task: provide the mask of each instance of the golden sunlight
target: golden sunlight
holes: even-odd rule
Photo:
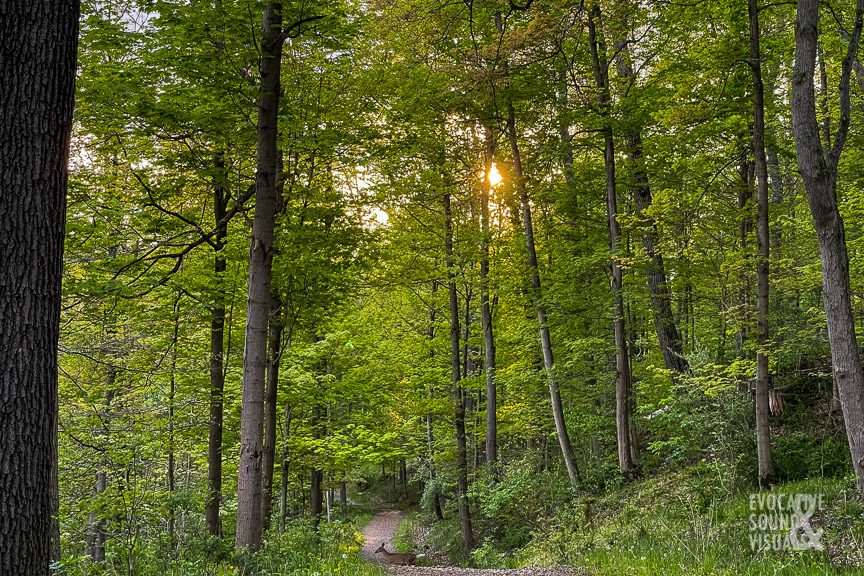
[[[494,161],[491,165],[487,176],[489,183],[493,188],[499,184],[503,181],[503,177],[499,171]]]

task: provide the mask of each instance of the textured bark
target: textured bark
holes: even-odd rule
[[[833,142],[821,142],[815,102],[814,77],[818,35],[819,9],[818,0],[799,0],[795,32],[796,47],[792,81],[792,115],[798,163],[818,237],[822,264],[824,308],[826,312],[833,371],[845,421],[848,440],[859,491],[864,493],[864,378],[855,331],[851,301],[848,257],[843,220],[840,214],[836,193],[837,166],[846,140],[850,118],[850,80],[852,66],[860,41],[864,11],[864,0],[857,0],[854,27],[842,65],[839,91],[840,101],[839,121]]]
[[[757,354],[756,400],[755,413],[757,441],[757,453],[759,482],[762,487],[770,486],[774,478],[769,420],[769,367],[767,349],[770,337],[769,318],[769,266],[770,250],[768,169],[765,148],[764,88],[761,74],[760,35],[757,0],[748,0],[750,39],[750,64],[752,73],[754,118],[753,129],[753,147],[757,185],[757,234],[758,248],[757,271],[757,343],[759,347]]]
[[[641,238],[643,247],[648,258],[647,269],[647,279],[653,316],[660,349],[667,369],[683,374],[689,370],[689,365],[683,354],[682,336],[676,325],[671,303],[671,295],[668,285],[663,257],[657,246],[658,242],[658,232],[656,222],[647,213],[654,201],[647,172],[645,168],[643,147],[641,134],[638,129],[631,129],[622,134],[628,159],[627,165],[634,183],[634,198],[638,215],[642,224]],[[628,44],[624,43],[618,49],[617,66],[619,77],[623,79],[631,79],[634,75],[629,55]]]
[[[218,153],[214,161],[216,176],[213,183],[214,221],[218,223],[224,222],[221,226],[217,226],[213,241],[214,253],[214,272],[216,287],[216,292],[211,311],[211,337],[209,371],[210,381],[208,447],[208,494],[205,506],[205,517],[210,535],[221,536],[222,530],[219,512],[221,501],[222,477],[222,459],[224,372],[224,338],[225,312],[224,273],[226,269],[226,261],[223,251],[227,234],[227,192],[224,181],[225,169],[224,157]]]
[[[486,397],[486,422],[485,457],[494,478],[497,473],[498,454],[497,449],[497,387],[495,381],[495,348],[490,301],[489,278],[489,259],[491,238],[490,225],[490,209],[489,205],[491,186],[488,175],[492,165],[494,152],[494,139],[491,130],[487,128],[485,135],[486,144],[485,157],[485,169],[481,197],[481,243],[482,253],[480,265],[480,300],[481,322],[484,338],[484,354]]]
[[[6,576],[47,574],[52,551],[52,482],[57,440],[57,356],[67,179],[76,61],[79,1],[56,2],[5,2],[0,5],[0,164],[0,407],[0,574]]]
[[[459,305],[456,285],[452,210],[450,192],[444,192],[442,199],[445,222],[445,242],[449,300],[451,355],[451,377],[455,415],[454,421],[457,444],[457,495],[459,512],[462,525],[463,544],[466,551],[471,551],[474,547],[474,540],[471,516],[468,499],[467,445],[465,422],[465,408],[463,390],[461,386]]]
[[[572,484],[578,483],[581,479],[566,424],[558,382],[555,374],[552,342],[547,320],[546,310],[542,300],[542,289],[535,245],[530,201],[521,161],[521,156],[516,131],[515,113],[512,101],[508,97],[507,106],[507,133],[513,159],[513,175],[521,207],[521,222],[524,234],[531,288],[531,295],[537,318],[545,371],[547,375],[551,406],[557,437],[569,479]]]
[[[623,475],[628,477],[634,474],[636,467],[633,456],[635,446],[631,439],[632,399],[632,378],[625,322],[625,314],[622,291],[623,283],[623,272],[617,254],[620,230],[618,221],[614,139],[608,119],[610,100],[606,46],[602,32],[597,30],[602,24],[600,8],[595,3],[589,16],[589,36],[595,79],[599,93],[599,108],[604,120],[602,131],[604,138],[604,157],[609,247],[612,257],[611,266],[611,287],[613,294],[613,326],[616,354],[616,425],[619,468]]]
[[[266,366],[266,351],[272,269],[274,225],[277,208],[277,175],[278,169],[277,130],[280,83],[281,55],[284,38],[282,31],[282,3],[270,1],[264,11],[261,47],[259,107],[257,145],[256,203],[249,257],[249,269],[247,315],[244,356],[240,450],[238,473],[238,489],[236,547],[257,550],[261,547],[263,523],[261,514],[262,440],[264,385]]]
[[[272,509],[273,484],[274,472],[277,419],[277,406],[279,369],[282,353],[283,315],[283,307],[278,295],[272,294],[272,298],[269,334],[267,380],[265,395],[264,424],[264,439],[262,461],[262,516],[263,526],[265,530],[269,527]]]

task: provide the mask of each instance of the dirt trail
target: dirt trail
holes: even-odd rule
[[[563,567],[549,568],[490,569],[471,569],[448,566],[436,566],[432,567],[418,566],[388,566],[388,574],[396,576],[588,576],[585,572],[576,569]],[[386,561],[380,554],[376,555],[374,551],[384,542],[388,550],[393,551],[392,539],[405,513],[394,510],[379,510],[374,513],[373,517],[363,530],[365,544],[362,553],[363,557],[378,563],[382,563]]]

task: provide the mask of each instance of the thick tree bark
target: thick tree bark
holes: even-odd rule
[[[244,358],[240,452],[238,471],[238,495],[236,547],[257,550],[261,547],[263,523],[261,515],[262,437],[264,388],[273,250],[275,219],[277,208],[277,176],[278,168],[277,129],[282,47],[284,43],[281,2],[269,2],[264,11],[261,47],[259,107],[257,146],[256,204],[249,258],[249,269],[247,315]]]
[[[634,183],[634,198],[638,215],[642,223],[641,242],[648,258],[647,269],[647,279],[651,304],[659,346],[667,369],[679,373],[686,373],[689,369],[689,364],[683,354],[682,336],[676,325],[671,303],[671,295],[668,285],[663,257],[657,246],[658,242],[658,232],[656,222],[647,213],[654,201],[647,172],[645,168],[643,147],[641,133],[638,128],[631,128],[624,133],[625,148],[628,158],[628,167]],[[622,43],[618,50],[617,69],[620,78],[628,80],[634,76],[630,59],[628,44]]]
[[[599,91],[599,109],[603,117],[604,157],[607,213],[609,236],[609,248],[612,255],[611,270],[611,286],[613,294],[613,326],[616,354],[616,423],[619,469],[625,477],[635,474],[636,464],[633,457],[635,444],[631,441],[632,398],[632,378],[625,322],[625,314],[622,291],[623,285],[623,273],[617,253],[620,234],[620,227],[618,221],[614,139],[609,121],[610,96],[608,78],[608,64],[602,30],[597,33],[602,21],[599,5],[594,4],[589,17],[589,39],[596,84]]]
[[[770,337],[769,320],[769,266],[770,250],[768,169],[765,148],[764,88],[761,74],[760,32],[757,0],[748,0],[750,39],[750,64],[752,73],[754,118],[753,131],[753,147],[757,185],[757,233],[758,249],[757,272],[757,343],[759,348],[757,352],[756,399],[755,413],[756,425],[758,471],[760,487],[769,487],[774,478],[769,420],[769,367],[767,349]]]
[[[282,353],[282,337],[284,325],[283,305],[278,295],[272,294],[271,314],[269,324],[269,335],[267,384],[265,394],[264,425],[264,439],[262,461],[262,518],[264,531],[269,527],[271,517],[272,505],[277,419],[277,409],[279,369]]]
[[[224,179],[225,173],[225,162],[222,154],[217,154],[214,160],[216,173],[213,184],[214,222],[225,222],[217,228],[213,239],[214,257],[214,274],[216,286],[216,293],[211,309],[211,338],[209,367],[210,387],[210,404],[208,444],[208,493],[205,505],[205,517],[210,535],[222,536],[222,529],[219,511],[221,502],[222,478],[222,452],[224,388],[224,346],[225,306],[224,273],[226,269],[226,261],[223,251],[227,234],[227,224],[225,220],[227,213],[227,192]]]
[[[48,574],[52,547],[52,476],[56,460],[57,426],[57,358],[67,178],[76,64],[79,0],[57,2],[7,2],[2,5],[0,19],[0,140],[0,404],[3,414],[0,418],[0,574],[11,576]]]
[[[468,496],[467,445],[465,423],[465,407],[462,387],[461,386],[459,306],[454,267],[455,265],[452,210],[450,192],[444,192],[442,199],[445,222],[445,243],[449,298],[451,354],[451,377],[455,414],[454,422],[456,431],[457,447],[457,495],[460,518],[462,523],[463,543],[466,551],[471,551],[474,547],[474,539]]]
[[[550,395],[551,406],[557,437],[570,482],[575,485],[581,478],[568,432],[558,383],[555,373],[553,349],[547,319],[546,310],[542,300],[542,291],[534,237],[531,207],[521,161],[521,156],[516,132],[515,113],[512,101],[508,96],[507,105],[507,132],[513,158],[513,175],[521,206],[521,223],[523,227],[531,289],[531,295],[538,321],[541,346]]]
[[[485,135],[485,176],[483,180],[481,199],[481,243],[482,253],[480,267],[480,299],[481,325],[484,336],[484,353],[486,396],[486,423],[485,458],[494,479],[497,475],[498,454],[497,449],[497,387],[495,381],[495,349],[490,302],[489,276],[489,261],[491,237],[490,226],[490,204],[491,182],[489,178],[494,156],[494,138],[491,130],[487,128]]]
[[[864,492],[864,377],[855,330],[851,301],[848,257],[843,220],[840,214],[836,193],[838,161],[844,147],[850,120],[850,81],[852,65],[858,51],[864,14],[864,0],[857,0],[854,27],[842,65],[839,92],[840,109],[838,126],[833,141],[821,142],[813,82],[818,38],[819,0],[798,0],[796,26],[796,47],[792,80],[792,115],[798,163],[818,237],[822,262],[823,292],[834,376],[838,390],[859,491]]]

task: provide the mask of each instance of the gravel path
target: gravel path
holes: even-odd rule
[[[374,554],[374,551],[384,542],[388,551],[395,552],[392,540],[394,535],[401,521],[404,516],[403,512],[395,510],[379,510],[374,512],[372,519],[368,522],[363,531],[364,541],[365,541],[362,553],[363,557],[374,562],[381,563],[385,560],[381,554]]]
[[[586,572],[571,568],[564,567],[548,568],[494,569],[473,569],[445,566],[426,567],[414,566],[388,566],[388,574],[395,576],[587,576]],[[363,530],[365,544],[362,553],[363,557],[380,564],[385,561],[381,554],[373,554],[383,541],[389,551],[393,551],[392,539],[405,513],[394,510],[379,510],[374,513],[373,517]]]

